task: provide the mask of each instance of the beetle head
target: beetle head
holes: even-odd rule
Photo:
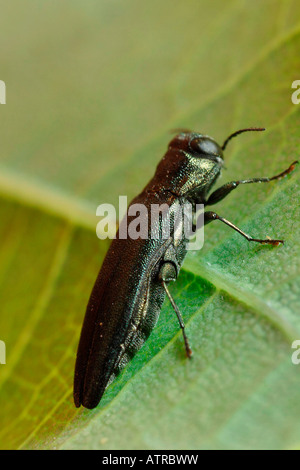
[[[159,164],[152,184],[162,187],[179,195],[188,197],[194,200],[203,201],[219,176],[224,165],[223,153],[229,141],[234,137],[246,131],[261,131],[265,128],[247,128],[235,132],[228,137],[221,147],[215,140],[209,136],[187,130],[177,130],[178,134],[173,138],[169,144],[168,150],[164,157]]]
[[[221,167],[223,166],[223,151],[220,145],[212,138],[208,136],[197,133],[191,132],[183,132],[179,134],[170,142],[169,147],[171,149],[176,149],[181,150],[189,154],[195,158],[212,160],[215,163]]]

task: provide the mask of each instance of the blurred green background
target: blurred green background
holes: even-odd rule
[[[1,56],[0,79],[6,82],[8,104],[0,106],[0,199],[0,339],[6,342],[8,364],[0,366],[0,448],[26,449],[49,448],[157,449],[246,448],[298,448],[300,444],[300,368],[291,363],[291,341],[300,339],[299,246],[299,170],[278,183],[240,188],[215,210],[254,236],[285,238],[286,244],[278,249],[251,245],[228,228],[212,223],[205,232],[205,246],[201,252],[190,253],[172,292],[184,316],[194,352],[193,362],[186,362],[176,319],[168,302],[164,304],[159,324],[142,350],[108,390],[96,411],[75,410],[72,399],[73,370],[78,339],[87,300],[109,243],[96,239],[96,207],[103,202],[117,204],[119,195],[135,196],[149,180],[170,139],[169,129],[180,126],[202,131],[222,142],[229,133],[248,126],[266,126],[264,135],[243,135],[228,147],[222,182],[245,177],[271,176],[285,169],[299,154],[299,108],[291,103],[291,82],[300,78],[300,4],[295,0],[230,1],[212,0],[159,1],[81,0],[0,0],[0,32]]]

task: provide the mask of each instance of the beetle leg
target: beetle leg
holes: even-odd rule
[[[181,328],[184,340],[186,352],[188,358],[191,358],[192,354],[192,351],[189,345],[189,342],[185,332],[185,326],[182,317],[178,308],[169,290],[165,281],[162,281],[163,286],[169,299],[176,314]]]
[[[187,357],[191,359],[192,351],[189,345],[189,342],[185,332],[185,327],[184,322],[178,307],[175,302],[168,288],[167,283],[168,282],[176,280],[177,276],[176,269],[172,262],[165,262],[160,269],[159,278],[167,295],[176,314],[182,331],[186,352]]]
[[[204,221],[205,225],[209,223],[214,220],[219,220],[227,225],[232,228],[239,233],[249,241],[252,241],[257,242],[263,244],[270,244],[274,246],[278,246],[281,242],[283,245],[284,241],[283,240],[265,239],[259,239],[253,238],[244,232],[225,218],[221,217],[217,214],[214,212],[208,211],[204,213]]]
[[[212,205],[218,202],[227,196],[233,189],[237,188],[240,184],[259,183],[269,182],[275,180],[279,180],[294,170],[295,166],[299,161],[294,161],[287,169],[279,174],[269,178],[265,177],[261,178],[252,178],[250,179],[233,181],[225,184],[213,192],[209,197],[206,203],[208,205]]]

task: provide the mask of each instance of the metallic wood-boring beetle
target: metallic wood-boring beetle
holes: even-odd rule
[[[74,400],[76,407],[83,406],[90,409],[96,407],[108,385],[142,346],[150,334],[156,323],[166,294],[178,318],[183,335],[187,355],[190,359],[192,353],[185,332],[184,322],[169,290],[168,285],[170,281],[175,281],[187,252],[187,238],[183,237],[180,241],[174,240],[174,234],[171,230],[169,239],[121,239],[118,232],[111,244],[93,288],[87,308],[78,348],[74,381]],[[224,163],[223,152],[230,139],[245,131],[260,131],[264,128],[247,128],[238,131],[230,135],[221,147],[212,137],[185,130],[179,132],[171,141],[165,155],[157,167],[154,177],[140,194],[130,204],[142,203],[148,208],[153,204],[166,204],[174,215],[187,200],[195,207],[195,204],[213,205],[221,200],[241,184],[268,182],[281,179],[294,169],[295,161],[283,172],[270,178],[254,178],[229,182],[208,195],[212,187],[219,176]],[[204,215],[204,225],[217,219],[235,230],[248,240],[264,244],[278,245],[284,240],[260,239],[252,238],[226,219],[211,211],[206,211]],[[133,219],[128,214],[127,224]]]

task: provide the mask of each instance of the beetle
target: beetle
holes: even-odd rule
[[[176,241],[174,237],[174,226],[168,239],[156,237],[133,239],[119,236],[122,223],[110,246],[93,288],[87,307],[77,352],[74,381],[74,400],[76,407],[82,406],[91,409],[97,406],[106,388],[114,379],[146,341],[157,321],[166,294],[177,316],[182,331],[187,358],[191,358],[192,354],[181,314],[169,290],[169,283],[176,280],[187,251],[187,235]],[[223,153],[229,141],[234,137],[246,131],[263,131],[265,128],[246,128],[233,133],[226,139],[222,146],[209,136],[187,130],[179,131],[169,144],[167,152],[158,165],[154,176],[146,187],[130,204],[129,209],[133,204],[141,203],[149,209],[152,204],[166,204],[173,216],[180,210],[185,202],[189,201],[195,209],[195,204],[212,205],[220,201],[240,185],[244,184],[268,182],[281,179],[293,170],[297,161],[293,162],[286,170],[272,177],[253,178],[228,182],[209,195],[210,190],[218,178],[224,165]],[[253,238],[226,219],[211,211],[205,211],[204,216],[204,224],[218,220],[235,230],[249,241],[264,244],[277,245],[284,240],[262,239]],[[158,232],[165,215],[164,211],[157,223]],[[132,219],[128,210],[125,225],[129,224]]]

